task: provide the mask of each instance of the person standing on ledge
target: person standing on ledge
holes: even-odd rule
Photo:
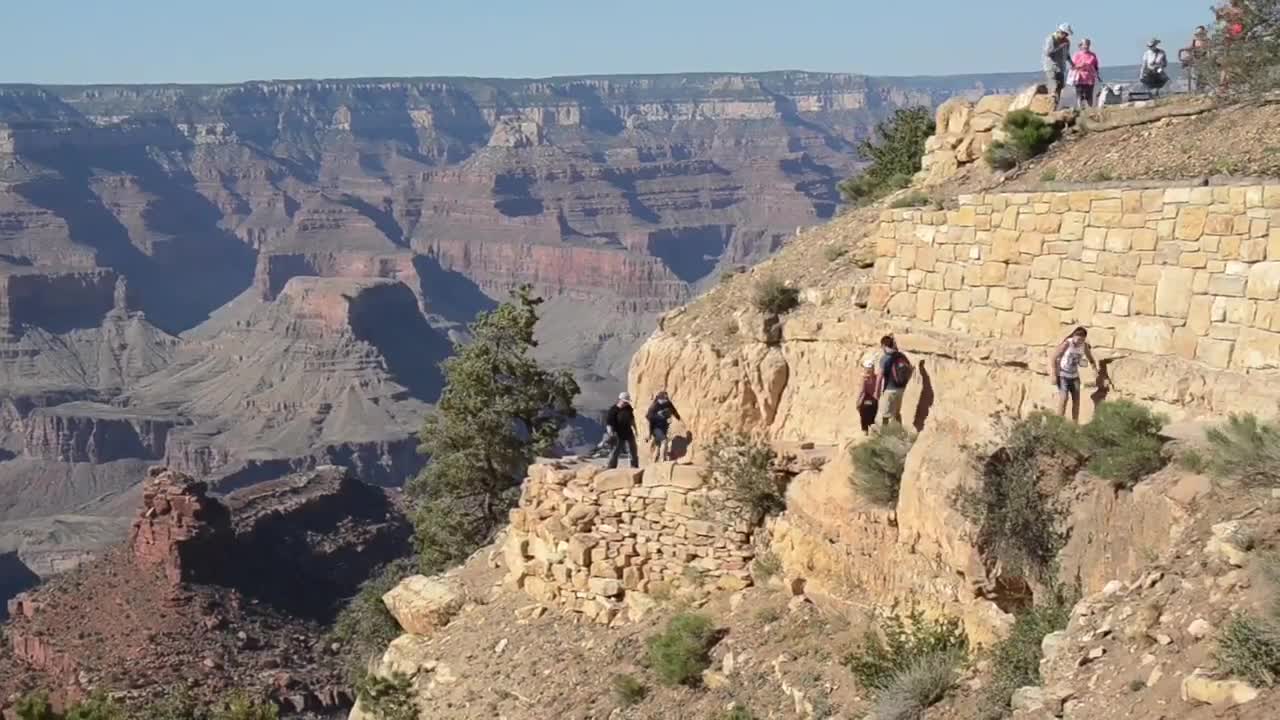
[[[1087,340],[1087,328],[1078,327],[1057,346],[1051,356],[1049,367],[1051,377],[1059,396],[1059,416],[1065,416],[1068,398],[1071,402],[1071,413],[1072,421],[1078,424],[1079,420],[1080,392],[1080,364],[1085,363],[1096,369],[1097,365]]]
[[[1072,29],[1069,24],[1064,23],[1046,39],[1042,60],[1047,82],[1053,90],[1055,101],[1055,110],[1060,102],[1062,92],[1066,84],[1068,68],[1072,64],[1071,51],[1071,41]]]
[[[613,469],[617,467],[620,455],[625,445],[630,458],[631,468],[639,468],[634,411],[629,393],[621,392],[617,402],[610,409],[605,423],[613,432],[615,441],[607,468]]]
[[[862,386],[857,401],[860,418],[861,427],[864,432],[869,435],[872,427],[876,424],[878,412],[878,380],[874,360],[869,359],[864,362],[864,375],[862,381]]]
[[[650,436],[655,445],[655,462],[663,462],[669,459],[670,449],[669,433],[671,418],[682,419],[671,400],[666,390],[658,392],[646,414],[650,432]]]
[[[879,377],[876,396],[879,403],[879,418],[882,425],[888,425],[890,420],[902,424],[901,413],[904,392],[914,370],[906,355],[896,346],[896,341],[892,335],[887,335],[881,338],[882,355],[879,365]]]
[[[1087,109],[1093,106],[1095,86],[1101,81],[1100,67],[1098,58],[1092,50],[1091,40],[1086,38],[1080,43],[1080,48],[1073,58],[1073,82],[1077,100],[1076,105],[1077,109]]]

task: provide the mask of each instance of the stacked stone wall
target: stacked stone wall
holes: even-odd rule
[[[978,337],[1012,338],[1033,346],[1055,345],[1076,325],[1088,326],[1094,347],[1180,357],[1220,369],[1251,371],[1280,369],[1280,185],[1263,185],[1010,193],[960,196],[957,209],[946,211],[919,209],[886,210],[882,215],[876,245],[876,266],[868,305],[892,316]]]
[[[642,469],[605,470],[594,464],[549,462],[532,465],[518,507],[511,511],[510,525],[503,551],[509,582],[540,602],[557,605],[605,625],[627,617],[638,619],[654,602],[650,595],[661,595],[688,585],[736,590],[750,586],[754,525],[740,504],[729,498],[723,490],[706,484],[701,467],[661,462]]]

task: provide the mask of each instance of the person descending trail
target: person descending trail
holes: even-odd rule
[[[669,397],[668,393],[664,390],[657,393],[646,414],[649,427],[650,436],[655,446],[654,462],[662,462],[669,459],[670,451],[669,431],[671,418],[682,419]]]
[[[609,410],[606,421],[607,427],[611,430],[615,440],[608,465],[610,469],[617,468],[619,457],[625,446],[630,458],[631,467],[638,468],[639,464],[636,435],[634,411],[629,393],[621,392],[618,400]]]
[[[863,365],[864,373],[862,380],[862,386],[857,401],[862,431],[869,435],[872,427],[876,424],[879,403],[877,399],[878,389],[878,378],[875,370],[876,366],[874,360],[866,360]]]
[[[1047,82],[1054,95],[1055,101],[1055,109],[1060,102],[1062,92],[1066,84],[1068,68],[1072,63],[1071,50],[1071,41],[1072,29],[1069,24],[1064,23],[1048,36],[1045,42],[1042,60]]]
[[[1055,387],[1059,395],[1059,415],[1065,416],[1068,398],[1071,402],[1071,415],[1073,422],[1079,423],[1080,389],[1081,382],[1079,368],[1083,362],[1096,369],[1097,365],[1087,340],[1087,328],[1078,327],[1057,346],[1051,356],[1049,370]]]
[[[1094,92],[1096,85],[1102,81],[1098,57],[1092,50],[1091,40],[1087,38],[1080,43],[1080,48],[1073,58],[1072,83],[1075,89],[1077,109],[1084,109],[1092,107],[1094,102]]]
[[[905,390],[912,376],[914,369],[907,357],[896,345],[896,341],[892,335],[887,335],[881,338],[882,355],[879,367],[879,376],[877,386],[877,397],[879,404],[879,421],[886,426],[891,420],[901,424],[901,409]]]

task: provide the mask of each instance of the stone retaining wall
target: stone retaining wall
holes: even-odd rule
[[[554,603],[606,625],[622,619],[623,611],[636,620],[655,604],[650,595],[661,595],[679,587],[712,585],[730,591],[750,586],[753,526],[740,505],[727,497],[724,491],[705,484],[701,467],[663,462],[640,469],[607,470],[585,462],[544,462],[531,466],[518,508],[511,511],[510,526],[503,550],[509,582],[542,603]]]
[[[875,278],[868,305],[894,316],[973,336],[1011,338],[1036,346],[1056,344],[1077,324],[1089,327],[1091,343],[1098,347],[1180,357],[1216,368],[1251,371],[1280,367],[1280,185],[1235,186],[965,195],[955,211],[887,210],[882,214],[876,247]]]

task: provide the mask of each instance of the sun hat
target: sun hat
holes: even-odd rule
[[[627,402],[631,402],[631,395],[627,392],[621,392],[618,397],[619,401]]]
[[[1069,35],[1073,34],[1073,29],[1069,23],[1063,23],[1058,26],[1058,31],[1065,34]]]

